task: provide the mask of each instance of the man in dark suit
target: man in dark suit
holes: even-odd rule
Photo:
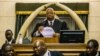
[[[54,51],[52,51],[48,50],[46,45],[44,41],[42,40],[35,40],[33,43],[33,48],[34,52],[33,56],[63,56],[60,52]]]
[[[47,8],[46,11],[46,20],[45,20],[42,22],[37,24],[31,36],[33,37],[34,36],[42,36],[40,32],[42,31],[43,27],[52,27],[55,32],[55,33],[59,33],[61,29],[62,30],[67,30],[68,28],[66,23],[65,22],[55,18],[55,16],[54,9],[52,8]],[[55,34],[54,33],[54,35],[55,35]]]
[[[98,51],[99,43],[98,44],[97,40],[92,39],[88,41],[87,44],[87,48],[86,52],[81,53],[80,56],[100,56],[100,52]]]

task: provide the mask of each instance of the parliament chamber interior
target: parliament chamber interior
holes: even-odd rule
[[[86,44],[88,40],[86,39],[90,38],[88,36],[89,27],[88,29],[89,24],[88,26],[89,21],[88,23],[89,9],[89,3],[85,2],[87,3],[66,3],[56,4],[50,5],[50,6],[46,3],[23,3],[17,2],[15,5],[15,9],[16,17],[14,37],[16,39],[16,43],[14,44],[12,44],[14,51],[14,56],[32,56],[34,53],[33,46],[33,42],[36,40],[40,39],[44,41],[45,41],[46,44],[48,49],[51,51],[57,51],[61,52],[64,56],[78,56],[81,54],[79,53],[85,52],[87,47]],[[59,36],[49,37],[50,38],[46,37],[32,37],[31,35],[35,27],[38,22],[43,22],[41,21],[45,20],[46,16],[46,9],[44,8],[49,7],[53,8],[57,18],[61,20],[66,22],[69,29],[67,30],[60,30]],[[63,6],[63,5],[67,8],[62,8]],[[21,39],[21,43],[17,43],[20,42],[20,38]],[[41,12],[37,12],[37,10],[39,11]],[[34,14],[36,13],[36,15],[32,15]],[[42,11],[38,10],[41,9]],[[42,7],[43,5],[45,6],[43,7]],[[48,5],[44,5],[46,4]],[[40,7],[42,8],[39,8]]]
[[[64,56],[79,56],[79,52],[80,53],[86,50],[85,39],[85,30],[80,30],[80,29],[77,24],[68,13],[68,12],[65,11],[55,5],[50,5],[52,6],[48,6],[54,8],[55,12],[56,15],[57,13],[58,18],[63,20],[68,24],[69,30],[61,31],[60,33],[60,37],[47,38],[35,37],[32,38],[32,42],[38,39],[40,39],[44,40],[47,44],[48,49],[50,49],[52,51],[58,51],[62,53],[63,53]],[[16,38],[21,27],[25,21],[32,12],[33,11],[34,11],[39,7],[44,4],[46,3],[16,3],[16,27],[15,36]],[[88,27],[88,18],[87,20],[88,16],[89,4],[87,3],[61,3],[64,4],[66,6],[67,6],[72,9],[72,10],[76,12],[83,22],[86,28]],[[14,49],[15,51],[15,55],[20,56],[32,56],[33,51],[32,46],[33,48],[32,44],[26,44],[28,43],[24,41],[25,39],[23,41],[24,44],[13,44]],[[37,22],[40,22],[44,20],[45,16],[45,10],[44,10],[40,12],[32,22],[29,27],[27,31],[28,33],[27,32],[26,37],[30,37],[30,33],[33,31],[34,27],[34,24],[35,26]],[[65,33],[67,34],[64,34]]]

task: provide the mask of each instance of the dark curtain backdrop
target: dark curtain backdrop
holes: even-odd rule
[[[29,15],[16,15],[16,23],[15,28],[16,26],[15,30],[16,28],[15,33],[15,37],[17,37],[17,35],[21,27],[25,21],[28,16]]]

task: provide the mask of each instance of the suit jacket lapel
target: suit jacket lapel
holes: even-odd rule
[[[45,26],[43,27],[49,26],[47,19],[46,21],[44,21],[43,25]]]
[[[55,27],[57,23],[57,20],[55,18],[53,25],[53,27]]]

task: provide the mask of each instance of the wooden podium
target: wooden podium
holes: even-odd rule
[[[46,43],[59,43],[59,37],[33,37],[32,42],[33,42],[38,39],[44,40]]]

